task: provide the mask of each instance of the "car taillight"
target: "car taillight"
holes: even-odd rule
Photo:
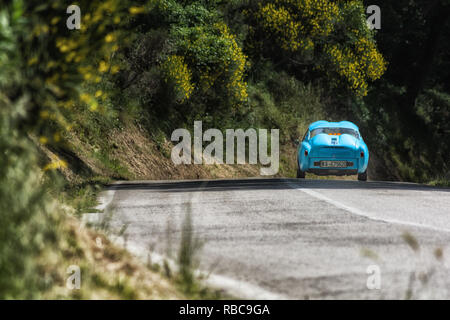
[[[308,156],[308,151],[306,149],[304,152],[305,156]]]
[[[360,154],[360,157],[363,158],[364,158],[364,154],[363,150]]]

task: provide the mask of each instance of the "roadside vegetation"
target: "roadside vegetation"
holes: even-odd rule
[[[437,287],[441,277],[440,270],[445,262],[444,249],[440,247],[432,248],[423,243],[410,232],[406,231],[401,234],[402,241],[410,249],[415,261],[412,270],[403,274],[406,280],[406,288],[404,292],[399,292],[395,299],[410,300],[414,299],[418,300],[425,299],[441,299],[442,297],[436,295],[435,288]],[[376,252],[364,247],[361,251],[361,256],[369,259],[377,265],[383,263],[383,257]],[[386,299],[382,295],[380,299]]]
[[[96,193],[108,182],[118,179],[179,179],[256,176],[259,170],[253,166],[175,166],[170,160],[170,135],[175,128],[192,129],[194,120],[202,120],[204,128],[280,128],[281,150],[279,175],[294,177],[296,168],[296,139],[302,136],[310,122],[321,119],[350,120],[359,125],[371,151],[370,178],[421,182],[449,186],[449,118],[450,102],[448,74],[449,44],[441,40],[449,37],[449,5],[443,0],[429,6],[423,1],[383,1],[383,30],[376,32],[366,26],[365,3],[355,0],[203,1],[150,0],[145,2],[110,0],[78,1],[81,11],[81,30],[70,30],[66,27],[67,3],[15,0],[2,0],[0,6],[0,298],[88,298],[92,297],[136,298],[200,296],[187,269],[181,273],[181,286],[173,279],[164,279],[153,271],[136,264],[126,266],[127,254],[104,240],[110,253],[98,249],[95,238],[103,236],[80,225],[80,214],[92,210],[96,203]],[[68,291],[65,286],[66,269],[74,260],[80,265],[86,286],[80,291]],[[185,251],[180,262],[191,264]]]

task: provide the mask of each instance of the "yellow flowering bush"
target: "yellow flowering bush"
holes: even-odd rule
[[[247,100],[247,84],[245,80],[245,73],[248,65],[247,58],[242,49],[236,36],[232,33],[227,25],[221,18],[213,2],[210,4],[199,1],[152,0],[152,9],[154,20],[163,17],[164,21],[173,26],[170,30],[169,41],[174,44],[173,49],[168,55],[183,57],[184,62],[191,73],[190,86],[184,81],[185,90],[180,85],[178,91],[187,93],[184,101],[198,97],[200,99],[219,99],[230,106],[238,106]],[[167,62],[164,62],[164,69],[167,69]],[[181,84],[179,80],[173,78],[175,82]]]
[[[203,95],[211,90],[215,90],[218,93],[230,99],[232,104],[239,104],[247,100],[247,84],[245,80],[245,71],[248,64],[247,57],[238,43],[236,38],[229,30],[226,24],[222,22],[218,22],[210,26],[203,26],[179,29],[173,36],[177,39],[178,52],[183,52],[186,62],[192,71],[192,76],[199,94]]]
[[[315,68],[326,74],[332,84],[337,87],[343,86],[351,90],[358,96],[366,96],[368,88],[368,81],[379,79],[384,73],[386,69],[386,62],[377,49],[372,34],[368,29],[364,16],[364,8],[361,1],[355,0],[337,2],[329,0],[276,0],[258,2],[257,9],[252,12],[245,12],[256,18],[259,26],[274,39],[283,50],[298,57],[306,64],[313,64]]]
[[[247,89],[247,84],[244,79],[246,66],[248,65],[247,56],[243,53],[242,49],[238,44],[234,35],[230,33],[229,29],[225,23],[218,23],[214,26],[220,33],[220,35],[226,44],[224,52],[224,58],[222,70],[218,70],[215,72],[223,72],[227,79],[226,87],[238,102],[242,102],[246,100],[248,96]],[[216,66],[220,68],[220,65]]]
[[[296,51],[297,49],[310,50],[314,49],[314,40],[318,37],[327,37],[334,29],[334,25],[335,21],[340,19],[338,4],[327,0],[276,0],[268,3],[265,2],[259,3],[259,8],[256,14],[262,25],[270,32],[276,34],[284,50]]]
[[[374,43],[365,38],[361,38],[356,42],[354,50],[336,44],[332,45],[326,45],[324,50],[336,68],[336,71],[341,78],[345,79],[348,87],[362,96],[367,95],[368,85],[367,80],[375,80],[380,78],[383,74],[386,68],[386,64],[382,56],[377,50]],[[333,69],[330,71],[326,71],[327,74],[332,75]]]
[[[163,68],[165,72],[165,80],[174,82],[177,93],[180,98],[178,99],[182,102],[190,98],[195,87],[192,81],[192,74],[190,70],[184,61],[184,57],[173,55],[168,57],[166,61],[163,64]]]
[[[102,81],[107,77],[118,73],[122,67],[117,53],[120,47],[125,45],[129,42],[127,23],[133,16],[144,13],[148,10],[142,6],[133,6],[134,1],[125,2],[118,0],[94,1],[81,1],[79,5],[81,9],[80,30],[69,30],[66,25],[66,20],[70,14],[65,15],[67,6],[66,2],[56,0],[39,6],[33,2],[27,2],[24,9],[32,20],[28,21],[33,30],[25,35],[23,53],[28,68],[26,73],[38,75],[30,87],[40,94],[34,93],[39,116],[35,120],[42,135],[46,136],[46,143],[59,142],[55,138],[54,130],[64,131],[73,127],[71,117],[80,109],[107,114],[107,91],[101,91]]]

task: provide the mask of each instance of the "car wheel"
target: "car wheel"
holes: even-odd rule
[[[367,170],[362,173],[358,173],[358,180],[361,181],[367,181]]]
[[[305,172],[301,170],[300,169],[299,167],[297,170],[297,178],[305,178]]]

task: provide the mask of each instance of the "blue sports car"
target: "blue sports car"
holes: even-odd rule
[[[363,181],[367,181],[367,169],[369,158],[369,151],[359,132],[358,126],[348,121],[334,122],[322,121],[318,121],[311,124],[308,129],[298,147],[298,163],[297,178],[304,178],[307,171],[319,175],[358,175],[358,180]]]

